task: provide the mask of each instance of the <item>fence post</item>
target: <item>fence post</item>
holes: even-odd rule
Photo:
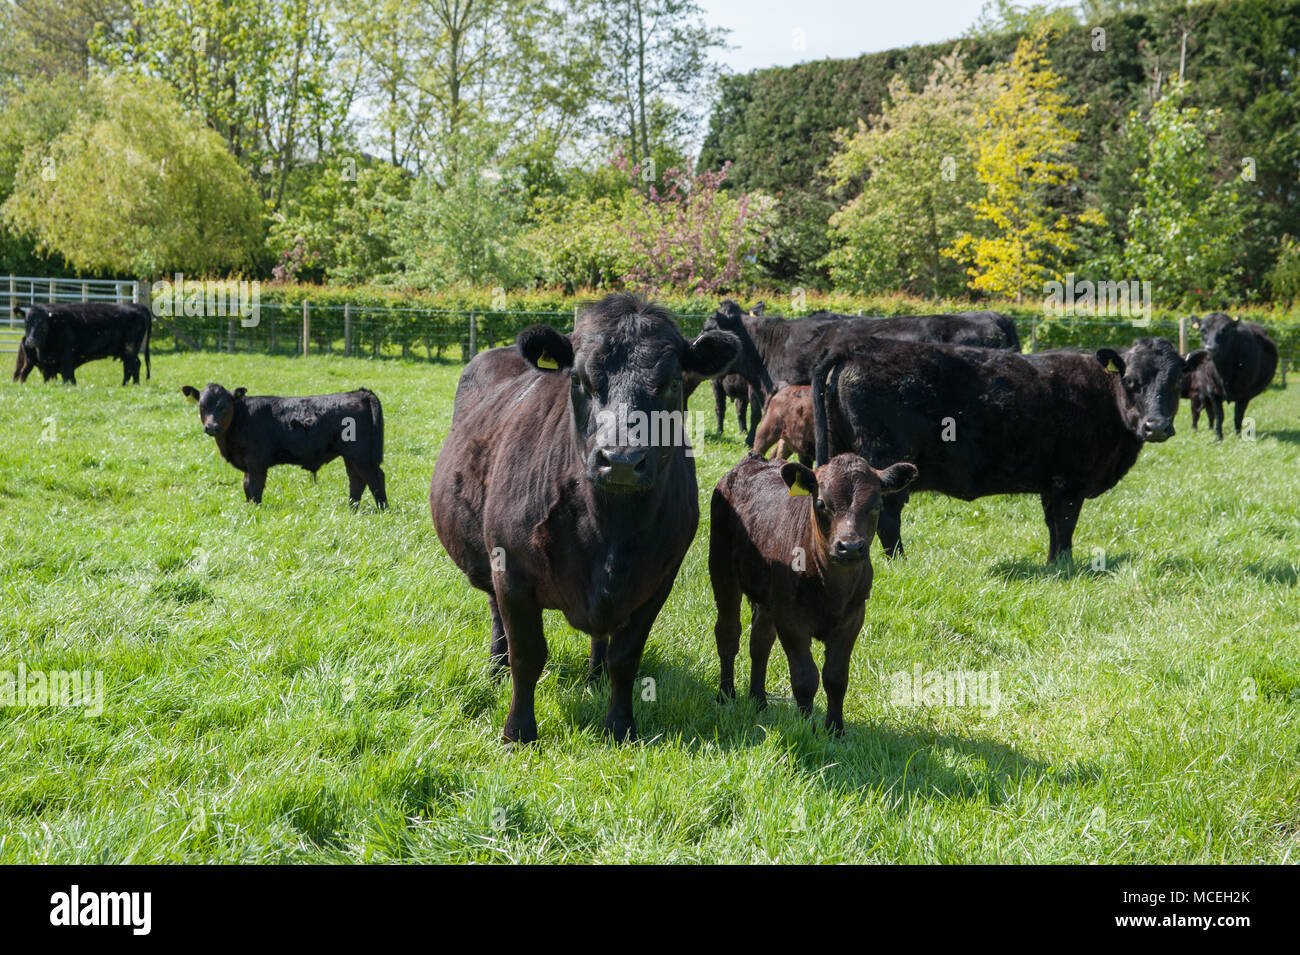
[[[469,317],[469,345],[471,358],[477,354],[477,316],[471,313]]]
[[[48,284],[48,301],[53,304],[56,300],[57,294],[57,280],[51,279]]]
[[[150,283],[142,280],[138,280],[134,283],[133,298],[133,302],[143,305],[152,311],[152,292]]]
[[[308,301],[304,300],[302,311],[302,354],[305,358],[309,352],[310,324],[310,309]]]
[[[352,352],[352,321],[350,309],[350,303],[345,303],[344,310],[344,353],[345,357],[350,357]]]
[[[1179,341],[1178,346],[1179,354],[1185,356],[1187,353],[1187,317],[1183,316],[1179,318]]]
[[[234,318],[228,318],[227,341],[227,352],[233,354],[235,350],[236,323]]]
[[[272,307],[267,309],[266,320],[269,326],[268,332],[269,336],[270,350],[270,354],[275,354],[277,343],[276,322],[275,317],[278,310]]]
[[[1031,321],[1030,337],[1031,353],[1036,353],[1038,349],[1037,337],[1038,319],[1036,315]]]
[[[8,283],[9,287],[9,307],[8,312],[10,327],[15,327],[15,314],[14,310],[17,308],[16,285],[14,276],[10,275]]]

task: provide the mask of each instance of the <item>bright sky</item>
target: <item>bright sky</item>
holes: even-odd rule
[[[929,43],[958,38],[977,19],[986,0],[700,0],[712,25],[730,28],[731,49],[718,55],[720,60],[736,72],[741,73],[757,68],[828,58],[842,58],[904,46]]]

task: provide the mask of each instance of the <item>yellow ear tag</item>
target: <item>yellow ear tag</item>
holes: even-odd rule
[[[199,400],[196,396],[189,394],[185,394],[186,401],[192,404],[197,404]]]
[[[540,368],[555,370],[559,368],[557,361],[549,356],[545,351],[536,360],[536,365]]]
[[[1106,369],[1107,373],[1112,374],[1116,374],[1120,373],[1120,371],[1113,359],[1108,362]]]
[[[797,482],[789,486],[789,496],[810,495],[810,491]]]

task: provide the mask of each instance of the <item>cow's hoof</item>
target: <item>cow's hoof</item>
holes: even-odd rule
[[[767,708],[768,704],[768,699],[766,693],[755,693],[751,691],[749,695],[755,706],[759,710],[763,710]]]
[[[605,730],[605,736],[616,743],[627,743],[634,742],[637,737],[635,720],[612,719],[606,721]]]
[[[720,704],[726,704],[734,701],[736,697],[736,692],[734,686],[728,685],[723,685],[720,689],[715,700]]]
[[[529,744],[534,743],[538,740],[538,733],[535,719],[527,722],[512,723],[508,721],[502,733],[502,742],[507,743]]]

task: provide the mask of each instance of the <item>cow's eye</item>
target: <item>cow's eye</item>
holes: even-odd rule
[[[817,511],[824,514],[828,511],[828,507],[825,501],[819,497],[815,499],[814,507]]]

